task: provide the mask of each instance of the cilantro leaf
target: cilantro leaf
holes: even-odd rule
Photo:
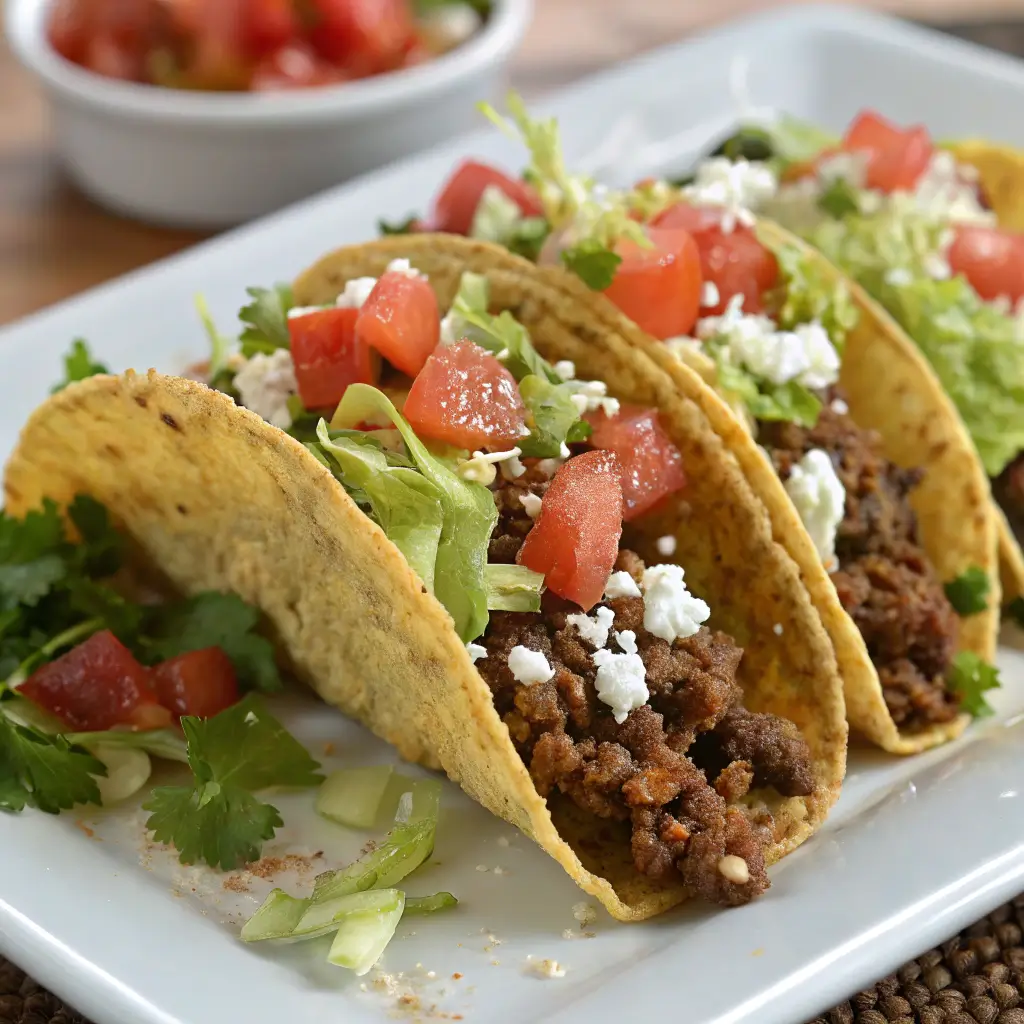
[[[970,566],[957,577],[943,585],[946,595],[955,611],[963,616],[979,613],[986,609],[990,585],[990,580],[984,570],[977,566]]]
[[[845,179],[840,177],[831,181],[821,194],[818,200],[818,207],[832,218],[839,220],[850,214],[857,214],[860,210],[857,191],[853,185]]]
[[[579,410],[573,402],[571,391],[563,384],[555,385],[543,377],[531,374],[522,378],[519,385],[521,397],[529,412],[528,421],[531,435],[519,442],[523,455],[531,457],[550,458],[559,456],[562,444],[567,442],[570,434],[581,421]]]
[[[257,353],[271,353],[277,349],[290,347],[290,337],[288,329],[287,314],[294,304],[291,289],[288,284],[277,284],[271,289],[252,287],[245,289],[253,301],[240,310],[239,317],[245,326],[240,336],[242,354],[248,358]]]
[[[713,157],[725,157],[731,161],[744,160],[751,162],[769,161],[775,154],[775,145],[772,135],[765,129],[755,126],[744,126],[716,146],[709,155]]]
[[[29,804],[47,813],[56,814],[79,803],[101,804],[100,794],[94,776],[106,776],[106,766],[86,752],[74,749],[63,736],[46,734],[37,729],[15,723],[0,713],[0,808],[17,811]]]
[[[102,576],[112,575],[120,568],[123,540],[112,524],[107,509],[99,502],[87,495],[78,494],[68,507],[68,516],[80,535],[81,544],[75,549],[86,572],[91,575]]]
[[[378,227],[379,233],[383,236],[402,235],[416,233],[419,219],[416,214],[411,214],[403,221],[391,223],[383,219],[378,220]]]
[[[259,858],[262,843],[272,837],[282,821],[276,808],[257,799],[251,791],[279,785],[305,787],[322,782],[317,763],[304,748],[252,694],[210,719],[183,717],[181,722],[188,746],[188,760],[196,781],[192,787],[158,787],[143,808],[152,812],[146,824],[157,840],[175,846],[183,863],[203,862],[227,870]]]
[[[618,267],[622,260],[620,256],[595,239],[587,239],[563,251],[561,255],[562,262],[568,270],[576,274],[591,290],[598,291],[606,289],[611,285]]]
[[[51,393],[56,393],[62,390],[70,384],[95,375],[110,373],[107,366],[94,360],[85,341],[79,338],[73,341],[71,348],[64,357],[65,378],[51,389]]]
[[[205,592],[177,604],[154,607],[151,613],[153,621],[146,627],[153,637],[146,652],[153,660],[163,660],[181,654],[214,646],[220,647],[230,658],[243,685],[266,692],[281,690],[282,684],[270,642],[255,632],[259,616],[257,610],[232,593]]]
[[[179,860],[186,864],[205,862],[212,867],[227,871],[259,859],[263,842],[272,838],[283,822],[276,808],[259,800],[244,790],[220,787],[212,783],[202,787],[161,787],[154,789],[151,799],[143,807],[151,813],[145,825],[157,841],[173,846],[179,853]]]
[[[505,246],[512,252],[532,262],[537,262],[544,244],[551,232],[550,223],[544,217],[527,217],[519,220],[511,234],[504,241]]]
[[[949,688],[959,694],[962,708],[975,717],[988,717],[995,712],[984,697],[984,692],[1001,687],[998,669],[987,663],[976,654],[968,651],[962,651],[955,657],[948,680]]]

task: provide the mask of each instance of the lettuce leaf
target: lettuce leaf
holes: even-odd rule
[[[572,399],[572,392],[563,384],[554,384],[540,376],[531,374],[522,378],[519,384],[520,394],[529,412],[527,420],[531,434],[519,443],[523,455],[529,457],[550,458],[559,457],[563,443],[585,439],[590,433],[589,425],[582,421],[578,410]]]
[[[507,564],[488,564],[485,572],[488,606],[491,610],[500,610],[520,612],[535,612],[540,610],[540,601],[544,583],[544,576],[523,566]]]
[[[784,245],[775,250],[785,291],[783,303],[778,315],[779,326],[785,330],[792,330],[799,325],[818,321],[826,331],[837,352],[841,355],[847,335],[857,325],[859,313],[846,286],[836,287],[823,269],[820,257],[807,255],[792,245]]]
[[[349,387],[336,411],[331,426],[336,429],[350,428],[384,413],[401,434],[410,457],[427,482],[435,487],[442,514],[442,523],[434,568],[433,587],[435,595],[451,615],[460,638],[467,642],[482,634],[488,622],[487,591],[484,578],[489,540],[497,521],[497,511],[490,491],[486,487],[463,480],[447,464],[430,453],[392,403],[383,393],[368,385],[358,384]],[[422,496],[427,492],[420,488],[416,493]],[[408,518],[402,521],[408,527]]]
[[[718,382],[721,389],[741,402],[753,418],[760,420],[793,422],[806,427],[814,427],[821,410],[821,401],[810,389],[794,380],[780,385],[758,378],[743,367],[737,366],[724,358],[724,347],[713,337],[705,343],[705,349],[716,363]]]

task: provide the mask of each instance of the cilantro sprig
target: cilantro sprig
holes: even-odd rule
[[[274,786],[309,787],[324,781],[316,761],[255,696],[251,695],[212,718],[205,720],[188,716],[181,719],[188,746],[188,761],[194,777],[192,786],[157,787],[143,807],[152,813],[145,824],[156,840],[176,847],[182,864],[203,863],[226,871],[259,858],[263,843],[271,838],[283,823],[277,808],[258,799],[253,792]]]
[[[955,611],[962,616],[980,613],[987,608],[991,582],[986,572],[978,566],[971,566],[958,576],[944,585],[946,595]]]
[[[984,695],[988,691],[1002,687],[998,669],[973,652],[962,651],[955,657],[948,680],[949,687],[960,696],[960,702],[963,709],[974,717],[988,717],[995,713]]]
[[[73,341],[70,349],[64,357],[65,376],[63,380],[53,386],[50,393],[57,393],[72,383],[80,381],[92,376],[109,373],[107,366],[94,359],[85,340],[78,338]]]
[[[252,301],[240,310],[239,317],[244,326],[240,336],[242,355],[248,358],[258,353],[269,354],[280,348],[290,348],[290,337],[288,329],[288,312],[294,305],[291,288],[285,284],[278,284],[271,288],[251,287],[246,289]]]

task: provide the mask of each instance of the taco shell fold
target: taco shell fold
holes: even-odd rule
[[[686,899],[682,884],[658,884],[635,872],[627,834],[608,836],[608,823],[580,813],[566,802],[541,799],[449,617],[377,525],[361,512],[330,472],[294,439],[201,383],[151,373],[93,377],[53,396],[30,418],[5,474],[7,511],[20,516],[49,497],[65,504],[82,491],[104,503],[142,552],[181,591],[232,590],[261,609],[286,664],[325,699],[393,745],[404,758],[442,768],[476,800],[529,835],[620,921],[647,919]],[[757,449],[740,443],[715,397],[685,366],[660,371],[639,345],[598,317],[560,282],[549,282],[531,265],[499,249],[459,239],[424,236],[389,239],[332,253],[300,277],[294,288],[297,305],[332,302],[349,278],[381,274],[391,258],[406,257],[427,274],[446,310],[466,269],[487,275],[494,305],[512,310],[547,360],[574,359],[582,376],[606,381],[616,398],[659,408],[663,427],[682,452],[689,484],[656,519],[641,523],[639,553],[653,552],[655,538],[671,531],[692,588],[710,600],[713,626],[729,631],[746,650],[739,671],[747,708],[784,715],[797,723],[811,750],[815,789],[809,798],[787,798],[757,790],[746,799],[769,804],[775,825],[769,863],[790,852],[818,828],[837,797],[845,768],[847,729],[836,657],[818,613],[839,607],[809,593],[802,577],[824,591],[808,568],[799,523],[783,514],[778,481],[758,498],[748,462]]]

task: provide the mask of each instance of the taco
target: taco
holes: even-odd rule
[[[462,164],[439,194],[427,222],[494,238],[521,250],[528,236],[545,280],[587,304],[594,329],[624,335],[674,379],[681,394],[700,405],[770,511],[778,536],[798,565],[837,650],[851,726],[888,751],[911,754],[962,733],[972,713],[986,713],[983,690],[996,684],[993,657],[1000,605],[995,530],[985,475],[955,410],[928,365],[881,310],[819,255],[768,221],[757,224],[743,201],[775,186],[770,172],[750,164],[740,192],[728,160],[721,160],[684,192],[667,182],[647,181],[628,191],[613,191],[565,169],[554,122],[533,122],[514,96],[510,105],[532,160],[521,181],[474,163]],[[694,368],[722,399],[696,388],[681,364]],[[802,520],[813,544],[793,525]]]
[[[759,198],[759,208],[815,245],[878,300],[925,355],[954,402],[978,450],[1002,513],[997,513],[1004,603],[1011,604],[1024,593],[1024,558],[1013,535],[1024,530],[1024,202],[1024,153],[978,140],[936,146],[923,126],[901,129],[870,110],[855,119],[840,140],[784,119],[777,127],[745,129],[719,147],[723,155],[751,158],[771,172],[772,184]]]
[[[240,352],[229,356],[220,338],[206,376],[250,408],[193,379],[156,375],[97,376],[61,391],[33,415],[6,470],[6,499],[14,512],[85,491],[106,504],[141,549],[181,590],[230,589],[261,609],[291,669],[326,699],[394,745],[403,757],[443,769],[480,803],[525,831],[618,919],[640,921],[696,893],[721,904],[744,903],[768,886],[765,868],[814,833],[837,796],[845,766],[846,722],[834,653],[798,571],[735,460],[698,404],[681,396],[669,377],[612,331],[592,329],[564,292],[539,279],[535,268],[502,250],[448,237],[422,236],[341,249],[302,275],[292,289],[254,290]],[[334,408],[330,423],[305,409]],[[603,407],[601,435],[590,422]]]

